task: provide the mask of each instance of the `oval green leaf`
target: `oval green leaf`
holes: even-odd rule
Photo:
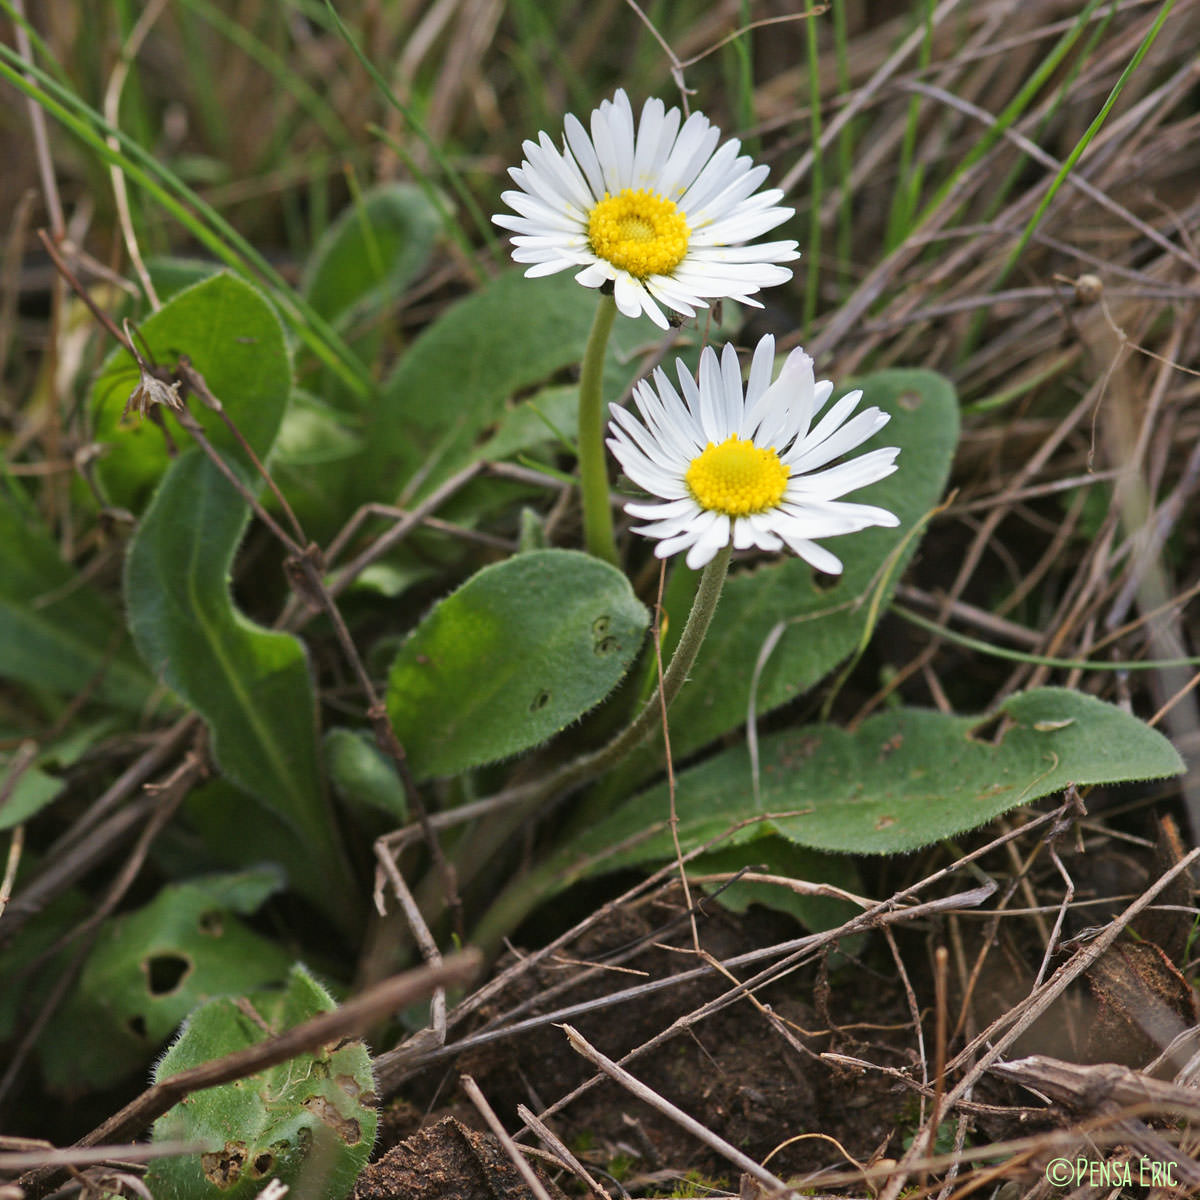
[[[450,774],[516,754],[551,737],[610,694],[638,653],[649,619],[623,574],[609,565],[579,552],[554,549],[524,553],[484,569],[436,606],[405,643],[391,668],[387,699],[389,715],[419,779]]]
[[[730,837],[732,844],[773,832],[799,845],[830,851],[886,854],[904,852],[968,831],[1011,809],[1074,785],[1108,784],[1176,775],[1185,767],[1169,740],[1131,715],[1094,697],[1060,688],[1043,688],[1013,696],[990,718],[957,717],[926,710],[900,709],[872,716],[853,732],[830,726],[807,726],[765,736],[760,743],[760,798],[755,805],[749,753],[740,745],[678,775],[676,800],[680,842],[687,848],[724,834],[740,822],[752,821]],[[669,805],[665,786],[638,794],[611,817],[577,837],[573,853],[588,855],[588,873],[672,856],[674,846],[664,824]]]
[[[409,819],[407,798],[395,765],[382,753],[369,732],[335,727],[326,734],[323,745],[324,757],[330,779],[337,795],[350,808],[371,808],[385,814],[399,825],[406,824]]]
[[[270,450],[282,420],[292,382],[291,365],[282,326],[272,307],[251,285],[223,271],[182,290],[138,327],[156,363],[169,366],[185,354],[261,460]],[[153,422],[121,414],[139,378],[136,364],[124,350],[118,350],[108,359],[93,388],[95,439],[107,449],[99,464],[99,477],[113,503],[138,511],[170,462],[163,431]],[[227,454],[245,461],[234,438],[220,418],[194,400],[189,405],[211,440]],[[164,422],[176,446],[187,447],[192,438],[166,413]]]

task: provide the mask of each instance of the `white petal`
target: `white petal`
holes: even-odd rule
[[[624,507],[624,511],[629,515],[642,519],[658,521],[664,521],[687,517],[689,521],[695,520],[701,511],[693,498],[689,496],[658,504],[635,502],[629,502]]]
[[[711,346],[706,346],[702,352],[699,367],[699,413],[700,423],[708,442],[720,443],[728,436],[722,418],[722,407],[720,395],[721,378],[719,365],[716,354]]]
[[[747,417],[754,404],[770,386],[774,360],[775,340],[773,335],[769,334],[763,336],[755,346],[745,393],[743,417]],[[749,437],[749,424],[744,420],[738,436]]]
[[[554,258],[536,262],[524,272],[525,277],[532,278],[538,278],[548,276],[569,269],[577,264],[571,260],[563,258]],[[519,262],[527,260],[519,258],[515,260]]]
[[[647,524],[631,526],[632,532],[659,538],[671,538],[692,530],[696,520],[696,513],[676,517],[660,519]]]
[[[793,471],[798,473],[813,471],[859,445],[870,438],[888,423],[889,415],[877,409],[869,409],[839,427],[833,419],[842,405],[840,400],[805,442],[803,453],[793,459],[788,455]],[[821,436],[827,425],[826,437]]]
[[[613,452],[626,476],[648,493],[668,499],[681,499],[688,493],[676,474],[666,471],[627,445],[622,448],[617,444],[609,444]]]
[[[712,263],[720,265],[727,263],[757,263],[761,264],[791,262],[801,257],[794,241],[783,241],[745,245],[731,245],[723,242],[710,245],[702,234],[689,237],[689,259],[696,263]]]
[[[643,284],[651,295],[687,318],[695,317],[695,306],[707,307],[706,302],[690,296],[687,291],[676,286],[668,276],[653,275],[644,279]]]
[[[589,188],[596,198],[602,198],[605,192],[604,177],[592,142],[579,120],[572,114],[567,114],[564,123],[566,142],[577,164],[585,176]]]
[[[614,277],[615,271],[609,263],[594,260],[589,266],[575,276],[576,281],[585,287],[598,288]]]
[[[673,423],[685,445],[689,447],[687,455],[688,460],[705,447],[705,439],[699,423],[690,407],[684,403],[661,367],[655,367],[653,374],[656,391],[652,391],[647,383],[643,382],[642,386],[649,392],[659,397],[665,418]],[[684,373],[690,382],[691,378],[685,367]]]
[[[834,386],[832,381],[826,380],[816,381],[814,392],[813,415],[819,413],[832,394]]]
[[[695,544],[688,553],[686,561],[689,568],[696,569],[707,564],[719,550],[729,544],[731,536],[731,527],[730,518],[725,514],[705,514],[715,515],[716,519],[705,528],[700,530]]]
[[[720,134],[700,112],[694,112],[685,121],[674,144],[659,171],[659,192],[677,203],[716,147]]]
[[[641,315],[643,308],[642,300],[644,292],[640,286],[627,272],[618,270],[615,275],[614,282],[614,300],[619,311],[626,316],[635,318]],[[666,323],[664,319],[661,327],[666,328]]]
[[[726,343],[721,353],[721,421],[726,436],[737,433],[744,406],[743,390],[740,365],[736,351],[732,343]]]
[[[841,574],[844,565],[835,555],[812,541],[801,538],[790,538],[786,532],[781,529],[780,534],[795,553],[814,567],[829,574]]]
[[[792,277],[792,271],[788,268],[762,263],[719,263],[704,260],[697,256],[688,255],[675,270],[674,277],[681,285],[692,288],[698,296],[738,298],[756,292],[763,287],[785,282]]]
[[[723,144],[708,161],[677,203],[687,218],[690,228],[698,228],[710,222],[711,218],[706,215],[705,208],[715,197],[721,194],[732,184],[737,184],[753,161],[749,157],[739,158],[740,142],[734,139]],[[768,168],[763,167],[759,179],[765,178]],[[749,195],[755,189],[752,185],[745,194]]]
[[[688,215],[690,227],[700,230],[712,227],[740,215],[739,209],[767,176],[769,170],[765,165],[754,167],[748,156],[736,160],[731,169],[711,173],[707,167],[684,198],[682,206]],[[719,157],[715,155],[712,162],[716,163]]]
[[[634,189],[661,190],[659,175],[661,165],[665,160],[677,134],[682,118],[682,112],[676,107],[666,110],[662,100],[647,99],[643,108],[637,136],[631,185]]]
[[[788,493],[795,484],[797,497],[815,496],[824,499],[832,499],[885,478],[896,470],[895,459],[899,452],[898,447],[888,447],[875,450],[828,469],[811,474],[795,476],[789,482]]]
[[[582,211],[588,212],[598,198],[593,194],[569,149],[559,150],[547,133],[541,132],[537,147],[526,141],[525,146],[531,171],[554,178],[561,193]]]
[[[655,548],[654,552],[657,557],[662,558],[670,557],[679,551],[693,545],[696,540],[696,535],[694,530],[689,529],[660,542]]]
[[[696,246],[717,246],[747,241],[777,227],[789,218],[793,210],[783,208],[771,208],[759,212],[733,213],[709,224],[699,227],[694,242]],[[789,258],[799,257],[797,254],[790,254]]]
[[[811,357],[800,348],[796,348],[789,354],[778,377],[760,396],[744,417],[743,426],[759,445],[785,446],[795,438],[804,436],[811,418],[813,390],[813,363]]]

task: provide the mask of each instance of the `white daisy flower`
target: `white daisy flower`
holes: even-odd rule
[[[631,480],[664,503],[627,503],[625,512],[649,522],[633,530],[659,540],[654,553],[664,558],[687,548],[687,566],[700,569],[731,541],[736,549],[780,550],[784,544],[817,569],[834,574],[842,572],[842,561],[814,541],[875,526],[897,526],[899,518],[883,508],[840,500],[842,496],[894,473],[899,447],[877,449],[835,465],[829,465],[877,433],[891,417],[875,406],[851,417],[863,394],[857,389],[840,398],[813,427],[813,421],[833,392],[832,382],[814,380],[812,357],[796,348],[773,383],[774,338],[768,334],[757,343],[744,393],[737,352],[727,343],[719,360],[711,346],[702,352],[698,384],[682,361],[676,361],[682,397],[660,367],[633,389],[641,419],[613,404],[607,444]]]
[[[501,198],[519,215],[497,214],[491,220],[514,233],[514,261],[531,264],[526,276],[541,276],[581,267],[575,278],[589,288],[612,282],[617,309],[630,318],[644,313],[663,329],[669,325],[660,305],[690,318],[712,299],[727,298],[761,308],[751,294],[791,278],[792,270],[774,264],[798,259],[795,240],[745,245],[790,217],[793,209],[775,206],[784,194],[777,188],[754,194],[769,172],[767,166],[754,166],[749,156],[739,156],[740,142],[733,138],[717,149],[720,132],[699,112],[683,120],[681,110],[648,98],[636,130],[628,96],[620,90],[591,114],[591,137],[573,114],[565,117],[565,140],[561,152],[545,132],[522,145],[527,159],[508,172],[521,190],[504,192]]]

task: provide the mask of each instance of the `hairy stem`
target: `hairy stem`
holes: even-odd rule
[[[582,361],[579,400],[579,431],[578,440],[581,488],[586,550],[595,556],[615,565],[618,561],[609,498],[604,441],[605,418],[602,391],[603,366],[608,342],[617,311],[614,298],[601,295]]]

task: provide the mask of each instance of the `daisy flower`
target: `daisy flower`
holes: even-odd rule
[[[752,293],[790,279],[791,269],[775,265],[799,258],[795,240],[745,244],[791,217],[793,209],[776,206],[783,194],[778,188],[756,193],[769,169],[739,154],[740,142],[733,138],[717,148],[721,133],[699,112],[683,120],[681,111],[656,99],[646,100],[636,130],[631,105],[623,89],[591,114],[590,136],[575,115],[565,117],[565,141],[560,151],[545,132],[523,144],[525,161],[508,172],[520,190],[504,191],[502,198],[518,215],[494,215],[492,221],[515,233],[513,259],[531,265],[525,275],[540,276],[580,267],[576,280],[591,289],[611,282],[617,309],[630,318],[644,313],[665,330],[664,306],[689,318],[713,299],[728,298],[761,308]]]
[[[731,541],[735,549],[780,550],[784,544],[814,567],[829,573],[841,573],[842,561],[814,540],[877,526],[897,526],[899,518],[883,508],[841,500],[841,496],[893,474],[899,447],[886,447],[831,465],[879,431],[891,418],[875,406],[852,416],[863,395],[859,389],[844,395],[813,425],[834,389],[830,381],[814,381],[812,358],[796,348],[773,382],[774,338],[768,335],[757,343],[745,391],[734,347],[725,344],[720,360],[710,347],[701,356],[698,383],[681,360],[676,362],[682,396],[660,367],[633,392],[641,418],[613,404],[608,444],[628,478],[663,502],[626,504],[624,511],[648,522],[633,530],[659,540],[654,553],[663,558],[687,548],[687,566],[701,568]]]

